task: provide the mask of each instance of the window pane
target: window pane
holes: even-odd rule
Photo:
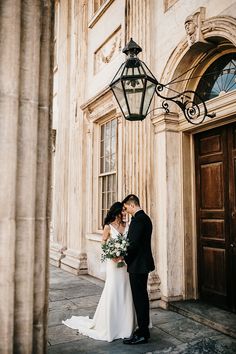
[[[106,193],[103,193],[102,196],[102,209],[106,209],[107,208],[106,203]]]
[[[114,191],[112,194],[112,205],[116,200],[116,193]]]
[[[100,1],[98,0],[94,0],[94,13],[97,11],[100,5]]]
[[[104,158],[101,158],[100,161],[100,172],[103,173],[104,171]]]
[[[117,119],[113,119],[115,120],[112,120],[112,121],[111,131],[112,129],[111,134],[112,137],[116,137],[117,122]]]
[[[100,155],[100,171],[103,175],[99,177],[100,179],[100,209],[99,214],[101,219],[103,219],[98,222],[101,226],[105,216],[109,208],[113,204],[117,197],[116,174],[109,174],[116,170],[116,166],[117,152],[116,153],[117,145],[117,119],[112,119],[114,120],[109,121],[101,126]]]
[[[197,93],[202,97],[204,101],[206,101],[215,97],[219,96],[236,89],[236,53],[231,53],[223,56],[216,60],[206,71],[202,77],[198,85],[197,89]],[[196,100],[198,103],[198,99],[196,96]]]
[[[114,191],[113,190],[113,175],[109,175],[111,176],[108,176],[108,192]]]
[[[112,204],[112,193],[108,193],[108,200],[107,201],[108,205],[107,203],[108,207],[109,208],[110,208]]]
[[[116,169],[116,155],[114,154],[112,154],[110,160],[110,171],[115,171]]]
[[[103,4],[106,0],[93,0],[94,7],[93,8],[94,13],[98,11],[98,10]]]
[[[104,172],[109,172],[110,170],[110,155],[106,155],[105,158],[105,167]]]
[[[112,137],[111,142],[111,151],[110,152],[111,154],[116,152],[116,137]]]

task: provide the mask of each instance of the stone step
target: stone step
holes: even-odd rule
[[[178,313],[194,320],[198,322],[214,329],[231,337],[236,338],[236,314],[215,307],[211,305],[205,303],[198,300],[189,300],[185,301],[181,301],[173,302],[169,304],[168,309]]]

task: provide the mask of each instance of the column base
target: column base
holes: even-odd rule
[[[61,260],[61,269],[65,270],[73,274],[77,275],[81,275],[88,274],[87,259],[87,254],[85,253],[80,253],[69,249],[64,252],[65,257]]]
[[[160,287],[160,283],[161,285],[160,279],[157,273],[155,272],[151,272],[148,279],[148,287],[147,285],[148,291],[150,304],[150,308],[155,308],[159,307],[159,301],[161,298]]]
[[[159,303],[159,307],[163,308],[164,309],[168,309],[170,303],[175,301],[179,301],[183,300],[183,296],[181,295],[177,296],[169,296],[171,297],[162,296]]]
[[[63,253],[63,251],[66,249],[62,247],[63,246],[57,243],[51,243],[50,246],[50,260],[49,260],[51,265],[58,267],[60,267],[61,263],[61,260],[66,256]]]

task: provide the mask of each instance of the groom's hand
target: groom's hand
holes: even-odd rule
[[[125,259],[122,257],[118,257],[116,258],[112,258],[112,260],[116,263],[120,262],[118,261],[122,261]]]

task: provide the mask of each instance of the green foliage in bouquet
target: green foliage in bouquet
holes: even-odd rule
[[[127,255],[127,251],[129,244],[126,235],[119,234],[116,238],[109,238],[106,242],[102,243],[102,247],[101,245],[102,251],[101,260],[102,262],[106,260],[107,259],[111,259],[121,257],[123,257]],[[121,267],[125,265],[125,261],[120,261],[117,263],[117,267]]]

